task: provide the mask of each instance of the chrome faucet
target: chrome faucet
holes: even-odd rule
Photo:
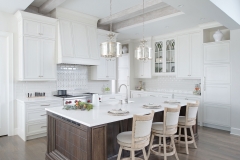
[[[119,91],[120,93],[121,86],[125,86],[126,88],[126,97],[125,102],[128,103],[128,89],[127,85],[123,84],[122,83],[119,87]]]

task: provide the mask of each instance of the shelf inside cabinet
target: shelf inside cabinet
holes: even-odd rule
[[[203,43],[215,42],[214,38],[213,37],[213,36],[217,30],[220,30],[223,34],[222,40],[221,41],[231,40],[230,39],[230,30],[227,28],[223,26],[219,26],[219,27],[210,28],[206,29],[203,30]]]

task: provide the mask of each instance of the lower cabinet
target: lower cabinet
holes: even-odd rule
[[[169,99],[167,98],[172,98],[172,94],[164,93],[149,92],[143,91],[131,91],[131,98],[144,97],[155,97],[164,98]]]
[[[25,141],[32,139],[33,139],[46,136],[47,130],[47,117],[46,113],[45,108],[56,107],[62,106],[62,99],[59,98],[59,100],[45,101],[28,102],[24,102],[19,100],[17,100],[17,110],[18,130],[18,135]]]
[[[126,98],[125,94],[113,94],[111,95],[99,95],[99,100],[102,102],[114,101],[118,100],[122,100]]]

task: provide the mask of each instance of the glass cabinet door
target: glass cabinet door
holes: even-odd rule
[[[175,71],[175,40],[173,39],[171,40],[166,40],[166,60],[165,58],[166,64],[166,71],[167,73],[171,72],[174,73]]]
[[[160,42],[156,42],[155,45],[155,61],[154,59],[155,63],[155,73],[162,73],[163,71],[163,41],[158,41]]]

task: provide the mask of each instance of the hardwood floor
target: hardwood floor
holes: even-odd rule
[[[191,154],[187,155],[185,153],[185,147],[180,147],[177,143],[177,149],[178,155],[180,160],[240,160],[240,136],[229,135],[229,132],[214,129],[203,127],[199,127],[199,139],[197,142],[198,149],[193,149],[193,145],[190,145],[189,152]],[[0,160],[44,160],[45,158],[46,147],[47,141],[46,143],[46,138],[41,138],[25,142],[21,140],[18,136],[13,136],[11,137],[0,137]],[[151,155],[149,160],[163,160],[163,157]],[[175,156],[170,156],[172,157],[168,157],[168,160],[175,160]]]

